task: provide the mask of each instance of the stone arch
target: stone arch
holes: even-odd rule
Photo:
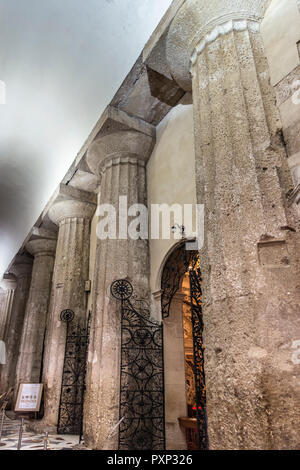
[[[188,242],[193,242],[197,239],[194,238],[192,239],[185,239],[177,240],[168,250],[165,254],[158,269],[155,281],[155,291],[159,291],[161,288],[161,283],[163,271],[165,266],[169,259],[172,255],[178,248],[183,247],[184,244]]]
[[[180,242],[171,250],[166,258],[161,275],[161,299],[162,319],[164,327],[165,392],[166,438],[166,449],[186,449],[193,450],[206,448],[206,424],[203,420],[205,413],[206,392],[205,387],[202,336],[203,325],[201,316],[200,323],[198,318],[202,313],[201,307],[194,305],[195,300],[194,289],[192,283],[193,274],[199,275],[199,286],[201,285],[200,264],[199,252],[185,250],[184,241]],[[201,348],[199,356],[199,343]],[[201,411],[198,410],[201,404]],[[197,440],[197,435],[201,437]],[[200,394],[199,389],[203,390]]]

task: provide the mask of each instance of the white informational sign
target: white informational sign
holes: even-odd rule
[[[38,412],[40,408],[41,398],[42,396],[43,384],[20,384],[18,394],[15,410],[17,412]]]

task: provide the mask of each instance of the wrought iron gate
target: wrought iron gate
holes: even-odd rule
[[[207,421],[206,410],[206,392],[204,366],[204,349],[202,337],[203,333],[202,297],[202,286],[201,274],[199,266],[199,259],[195,257],[189,267],[190,294],[191,302],[191,311],[193,335],[194,368],[195,389],[197,426],[197,442],[199,450],[204,450],[208,449]]]
[[[163,326],[149,320],[149,310],[143,301],[133,300],[133,286],[126,280],[119,280],[112,283],[111,290],[113,297],[121,301],[121,365],[120,388],[120,417],[119,440],[119,450],[165,450],[164,381],[163,354]]]
[[[202,338],[203,334],[202,293],[202,281],[200,267],[200,260],[199,253],[195,251],[186,251],[184,245],[177,248],[165,266],[162,276],[162,310],[163,318],[169,317],[171,303],[175,294],[180,290],[182,279],[187,272],[189,276],[190,294],[190,303],[193,337],[194,374],[195,388],[196,415],[197,421],[197,445],[199,450],[205,450],[209,447],[207,431],[206,400],[206,394],[204,364],[204,347]]]
[[[61,391],[58,424],[58,434],[68,434],[79,435],[81,441],[82,431],[83,409],[83,404],[85,388],[85,382],[87,355],[89,335],[90,316],[88,319],[86,327],[82,327],[77,323],[72,323],[74,319],[74,313],[70,310],[64,310],[61,314],[61,321],[66,322],[67,327],[65,352]]]

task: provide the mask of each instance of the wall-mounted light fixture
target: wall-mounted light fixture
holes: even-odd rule
[[[185,227],[184,225],[180,225],[176,223],[176,224],[172,226],[171,231],[172,229],[172,233],[175,233],[177,229],[179,229],[181,234],[182,238],[185,238]]]

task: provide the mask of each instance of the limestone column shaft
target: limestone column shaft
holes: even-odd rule
[[[66,341],[66,324],[60,320],[61,312],[66,309],[72,310],[75,315],[73,322],[82,326],[86,323],[86,300],[85,283],[89,278],[89,253],[90,231],[90,221],[95,209],[94,204],[72,200],[56,202],[49,211],[49,215],[53,222],[59,226],[59,230],[53,276],[53,282],[46,333],[45,349],[43,371],[43,382],[45,386],[45,411],[43,421],[45,425],[53,428],[57,427],[65,349]]]
[[[14,295],[15,290],[17,286],[17,281],[14,275],[10,274],[10,275],[5,276],[1,284],[3,291],[4,300],[3,305],[3,309],[1,313],[0,324],[0,339],[3,340],[5,336],[5,333],[8,323],[9,325]]]
[[[208,427],[211,449],[291,449],[299,447],[299,376],[292,360],[294,343],[300,335],[298,308],[299,302],[299,240],[296,215],[287,203],[286,195],[293,188],[282,138],[280,119],[269,77],[269,70],[259,29],[259,21],[267,2],[259,1],[215,0],[205,5],[202,1],[188,0],[180,13],[183,22],[188,12],[194,12],[193,31],[199,33],[186,35],[191,59],[190,64],[194,106],[197,196],[198,203],[205,204],[205,244],[201,252],[204,300],[204,332]],[[174,58],[170,45],[175,43],[177,19],[171,29],[169,40],[170,62]],[[179,67],[173,63],[181,80],[185,80]],[[190,37],[198,38],[192,45]]]
[[[6,326],[4,337],[4,341],[6,346],[6,365],[2,367],[1,374],[1,391],[4,391],[11,387],[15,387],[16,368],[20,343],[23,327],[24,318],[31,280],[32,262],[30,258],[23,256],[18,256],[15,263],[9,271],[17,277],[17,287],[14,294],[12,308],[9,321]]]
[[[118,432],[111,434],[119,419],[120,366],[121,346],[121,325],[120,304],[110,296],[110,286],[114,280],[127,278],[132,284],[137,297],[146,299],[149,294],[149,261],[148,240],[119,239],[117,233],[117,239],[98,240],[96,258],[94,286],[93,296],[94,300],[87,374],[87,389],[85,402],[84,425],[85,442],[91,447],[97,449],[117,449],[118,443]],[[117,221],[119,216],[119,196],[128,196],[128,207],[134,204],[146,204],[146,184],[145,161],[149,155],[149,150],[152,145],[152,138],[136,132],[128,132],[111,134],[96,141],[90,149],[88,157],[88,164],[95,174],[102,175],[100,204],[110,204],[116,209]]]
[[[207,260],[203,254],[203,275],[208,284],[206,319],[213,327],[214,342],[219,337],[219,345],[227,359],[227,386],[220,404],[220,392],[210,393],[209,381],[207,385],[211,408],[218,405],[221,417],[228,413],[231,397],[236,391],[240,418],[247,415],[247,420],[237,432],[240,446],[258,448],[289,448],[298,442],[290,423],[295,415],[297,390],[291,359],[291,346],[294,339],[300,335],[299,322],[296,315],[297,295],[296,285],[297,273],[296,237],[286,227],[295,227],[295,220],[286,207],[285,196],[290,188],[283,146],[280,137],[280,122],[268,81],[269,75],[257,22],[243,22],[234,25],[234,29],[208,45],[195,62],[193,82],[195,110],[196,139],[199,144],[197,155],[198,195],[206,205],[207,221]],[[216,358],[208,371],[208,380],[215,381],[216,370],[224,369]],[[220,316],[227,303],[228,318],[220,321]],[[280,430],[284,422],[289,436],[287,440]],[[216,356],[212,343],[207,355]],[[221,424],[222,419],[216,421],[216,430]],[[205,267],[212,267],[209,276]],[[284,343],[289,350],[280,349]],[[277,403],[284,403],[281,411]],[[203,193],[203,180],[207,190]]]
[[[27,251],[33,255],[34,259],[30,289],[26,309],[22,336],[16,374],[16,385],[24,382],[35,383],[41,382],[41,375],[46,324],[48,310],[52,283],[52,278],[56,245],[56,240],[36,239],[27,243],[26,247]]]

